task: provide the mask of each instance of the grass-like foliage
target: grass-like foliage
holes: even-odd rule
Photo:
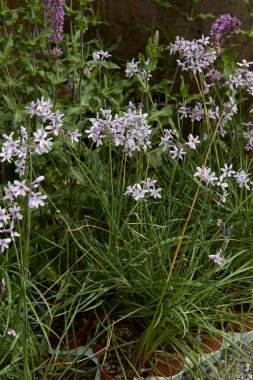
[[[209,36],[189,40],[176,36],[169,46],[159,45],[159,31],[149,38],[145,52],[119,67],[114,47],[106,49],[101,38],[88,39],[88,30],[95,36],[101,21],[89,0],[80,0],[75,3],[56,0],[40,2],[27,0],[23,8],[9,9],[6,2],[1,2],[2,31],[1,38],[0,122],[1,140],[0,268],[0,379],[71,379],[88,370],[93,350],[101,365],[106,366],[107,357],[113,350],[124,380],[140,376],[139,369],[144,366],[152,367],[156,353],[188,355],[194,364],[203,350],[201,338],[220,334],[228,340],[227,328],[236,322],[243,325],[243,319],[238,310],[251,311],[253,253],[253,187],[252,172],[253,128],[252,113],[253,77],[252,62],[232,60],[227,38],[239,31],[240,21],[234,16],[222,15],[213,25]],[[78,355],[74,353],[71,335],[79,329],[87,331]],[[121,347],[126,345],[131,347],[129,356]],[[161,80],[162,67],[169,68]]]

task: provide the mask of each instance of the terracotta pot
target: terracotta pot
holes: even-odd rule
[[[109,371],[110,372],[116,369],[116,373],[120,373],[121,369],[118,365],[118,358],[113,349],[110,349],[109,349],[106,354],[105,368],[101,368],[100,371],[100,380],[114,380],[114,374],[108,373],[107,371],[107,367]],[[101,345],[97,345],[93,347],[93,352],[96,353],[97,358],[99,363],[104,362],[102,358],[108,348],[108,347]],[[131,346],[126,346],[119,348],[119,349],[123,355],[130,357],[130,353],[132,348]],[[124,365],[125,370],[131,372],[131,376],[129,373],[129,378],[131,377],[131,379],[133,375],[131,367],[128,366],[128,362],[126,361]],[[123,361],[124,360],[124,356],[122,356]],[[117,371],[118,369],[120,371],[118,372]],[[110,346],[110,348],[114,347]]]
[[[60,351],[61,350],[66,350],[64,349],[72,350],[78,347],[86,345],[87,331],[85,328],[82,328],[73,334],[69,334],[60,342],[60,339],[55,335],[51,334],[49,335],[49,339],[51,347],[55,350],[59,344],[60,343]]]
[[[174,354],[172,356],[160,355],[155,357],[154,361],[152,361],[152,370],[156,375],[161,376],[168,377],[173,376],[181,372],[184,366],[184,355]]]
[[[115,379],[108,374],[102,369],[100,371],[100,380],[113,380]]]
[[[222,347],[223,341],[223,337],[219,335],[215,334],[216,335],[205,335],[201,336],[201,347],[202,347],[204,352],[209,353],[217,351]]]
[[[78,347],[85,345],[90,330],[91,320],[89,317],[85,318],[81,316],[79,321],[74,321],[73,328],[69,328],[69,333],[61,340],[61,336],[63,333],[63,329],[64,321],[60,319],[55,321],[53,325],[52,324],[52,329],[56,331],[56,334],[49,334],[49,338],[50,344],[52,349],[56,349],[59,345],[59,350],[72,350]]]
[[[253,316],[250,316],[245,313],[238,311],[233,312],[238,315],[244,316],[244,314],[246,314],[244,318],[242,318],[241,323],[232,323],[233,331],[236,332],[248,332],[253,330]]]

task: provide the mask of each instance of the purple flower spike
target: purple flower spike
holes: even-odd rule
[[[241,25],[241,21],[236,17],[229,14],[224,14],[217,18],[213,24],[212,24],[210,32],[211,42],[211,46],[213,46],[218,54],[220,54],[221,50],[221,44],[225,41],[227,36],[232,34],[236,32],[236,31]]]
[[[62,41],[63,39],[63,34],[64,18],[65,14],[64,9],[64,1],[62,0],[54,0],[52,6],[51,13],[52,11],[52,40],[56,42],[58,41]]]

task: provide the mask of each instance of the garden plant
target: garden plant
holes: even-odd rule
[[[145,50],[127,62],[117,57],[117,45],[106,46],[99,31],[103,23],[91,0],[65,1],[61,0],[25,1],[22,7],[10,9],[7,2],[2,0],[0,10],[1,15],[0,82],[1,93],[0,112],[1,152],[0,259],[0,379],[77,379],[96,378],[89,366],[94,357],[98,370],[103,368],[115,379],[140,379],[156,373],[155,364],[161,357],[183,359],[187,355],[196,367],[208,337],[215,341],[232,341],[228,332],[234,324],[244,327],[245,318],[251,314],[253,253],[253,115],[253,63],[236,54],[236,38],[244,29],[236,15],[224,14],[210,21],[210,33],[190,39],[178,35],[166,44],[160,42],[159,30],[151,32]],[[82,350],[73,355],[74,343],[80,344],[75,335],[80,328]],[[195,377],[194,367],[187,370]]]

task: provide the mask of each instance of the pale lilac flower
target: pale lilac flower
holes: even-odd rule
[[[48,198],[47,197],[46,195],[42,195],[42,193],[40,192],[37,193],[31,192],[29,194],[29,207],[32,208],[37,208],[45,205],[44,199]]]
[[[187,118],[189,114],[190,109],[189,108],[189,107],[184,106],[180,106],[178,111],[180,115],[180,119],[185,118]]]
[[[146,113],[142,114],[142,109],[133,109],[129,106],[127,112],[124,112],[122,116],[115,114],[113,117],[108,110],[100,110],[102,117],[97,114],[97,117],[90,119],[92,125],[90,129],[84,131],[90,135],[88,135],[98,146],[103,144],[102,139],[108,138],[107,140],[115,146],[122,146],[126,155],[131,156],[136,151],[138,151],[142,148],[145,152],[151,143],[150,141],[151,127],[148,123]]]
[[[143,181],[142,180],[139,184],[135,184],[132,186],[127,186],[126,193],[125,191],[124,195],[130,195],[137,201],[141,199],[145,200],[149,197],[152,197],[156,199],[161,197],[161,188],[155,188],[156,180],[152,180],[151,178],[147,178],[147,180]]]
[[[175,158],[183,159],[183,155],[187,154],[186,153],[183,149],[182,147],[173,145],[170,150],[170,154],[172,155],[172,159],[177,159]]]
[[[25,195],[29,192],[29,188],[25,185],[25,180],[21,181],[16,180],[14,181],[14,185],[15,185],[13,189],[14,191],[14,196],[16,197],[20,195],[23,196],[27,196]]]
[[[236,180],[240,188],[246,187],[245,188],[248,190],[250,190],[250,188],[249,184],[251,184],[250,177],[249,179],[250,174],[245,173],[243,170],[239,170],[234,176],[235,179],[236,177]]]
[[[2,227],[4,225],[8,224],[8,219],[9,221],[10,217],[9,215],[6,215],[6,209],[2,209],[1,205],[0,208],[0,226]]]
[[[80,134],[77,128],[75,131],[69,132],[69,131],[67,132],[70,137],[72,143],[74,143],[74,141],[77,142],[79,142],[79,137],[83,136],[82,135],[81,132]]]
[[[196,147],[196,144],[199,144],[200,143],[199,136],[193,137],[192,133],[191,135],[190,133],[188,136],[188,142],[185,143],[185,145],[187,145],[190,149],[194,149],[195,151]]]
[[[177,37],[176,38],[175,44],[171,44],[170,54],[175,54],[173,53],[179,52],[180,56],[180,60],[177,60],[179,66],[183,70],[189,70],[196,74],[196,72],[202,72],[206,68],[210,66],[216,59],[216,55],[215,51],[209,49],[208,47],[209,41],[209,37],[202,36],[202,39],[197,39],[190,41],[183,39],[185,38]]]
[[[223,178],[228,177],[234,176],[236,172],[233,170],[231,169],[233,168],[232,163],[229,167],[226,162],[224,165],[224,168],[221,168],[221,170],[223,173],[221,177]]]
[[[149,192],[150,196],[151,196],[156,199],[159,198],[161,198],[162,197],[160,193],[161,193],[161,188],[153,188],[155,189],[150,189]]]
[[[243,59],[241,63],[237,63],[238,66],[241,66],[245,68],[249,68],[251,64],[252,66],[253,62],[248,62],[247,60]]]
[[[225,259],[223,255],[222,254],[222,249],[220,249],[216,251],[215,255],[209,255],[209,258],[216,264],[220,266],[222,265]]]
[[[6,238],[4,239],[0,239],[0,248],[2,253],[6,250],[4,249],[8,249],[9,247],[9,242],[10,244],[12,240],[10,238]]]
[[[9,227],[9,228],[1,230],[2,233],[8,233],[11,237],[11,238],[13,241],[15,237],[19,237],[21,235],[18,232],[14,231],[14,224],[12,221]]]
[[[4,146],[2,148],[2,152],[0,153],[0,157],[2,157],[2,161],[1,159],[2,162],[7,161],[10,163],[12,162],[12,156],[13,156],[11,151],[10,150],[6,150]]]
[[[228,183],[223,181],[223,177],[221,175],[219,179],[219,180],[216,184],[216,185],[221,187],[222,189],[223,190],[224,190],[228,187]]]
[[[11,329],[7,330],[7,335],[10,335],[14,337],[18,337],[18,335],[14,329]]]
[[[207,73],[206,75],[205,73],[205,77],[209,78],[215,82],[217,82],[221,80],[222,79],[222,75],[218,70],[214,69],[210,69]]]
[[[140,67],[140,61],[136,61],[135,63],[135,59],[131,59],[133,60],[131,62],[127,62],[125,73],[127,78],[133,77],[134,73],[137,74],[139,74],[144,80],[148,81],[151,77],[151,75],[148,70],[147,66],[149,66],[150,62],[148,59],[145,63],[146,67]]]
[[[3,198],[4,200],[8,200],[12,201],[15,197],[15,186],[9,182],[8,183],[8,187],[4,187],[5,196]]]
[[[55,136],[58,136],[62,134],[63,132],[62,128],[62,124],[60,123],[58,123],[54,120],[53,119],[51,125],[47,125],[45,128],[45,130],[53,132]],[[36,141],[35,138],[34,141]]]
[[[157,181],[158,180],[154,180],[150,178],[148,178],[144,181],[141,181],[141,183],[145,185],[145,188],[149,190],[151,188],[153,189]]]
[[[164,137],[161,137],[161,143],[158,145],[162,146],[162,151],[166,151],[170,149],[172,146],[176,144],[179,136],[176,130],[169,129],[165,129],[164,132]]]
[[[105,51],[101,50],[100,51],[96,51],[92,53],[92,55],[93,61],[97,62],[101,61],[105,61],[104,60],[109,58],[111,55],[107,52],[109,51]]]
[[[135,58],[133,58],[132,61],[127,63],[127,67],[125,71],[126,75],[126,77],[132,77],[133,75],[133,73],[138,73],[140,69],[139,67],[140,61],[136,61],[135,63]]]
[[[226,191],[225,191],[221,194],[217,192],[218,197],[220,198],[221,202],[225,203],[226,201],[226,197],[230,194]]]
[[[215,185],[218,179],[216,176],[215,172],[211,172],[211,169],[207,167],[202,168],[198,167],[197,168],[197,172],[193,175],[199,177],[200,177],[201,180],[205,182],[207,186],[210,185]]]
[[[146,194],[147,190],[143,189],[142,188],[140,184],[136,184],[132,186],[133,187],[129,186],[128,185],[127,190],[124,194],[124,195],[131,194],[136,201],[138,201],[140,199],[144,199]]]
[[[20,206],[17,204],[13,204],[12,206],[8,207],[8,210],[11,215],[13,221],[15,221],[17,219],[21,220],[22,218],[23,220],[23,215],[20,214]]]

